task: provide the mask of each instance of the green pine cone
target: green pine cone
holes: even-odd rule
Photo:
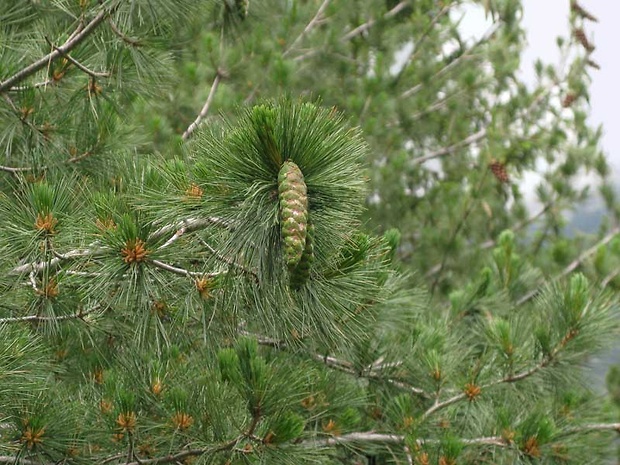
[[[308,280],[311,266],[314,261],[314,226],[312,223],[308,222],[305,247],[301,259],[295,268],[291,271],[290,282],[291,287],[295,289],[299,288]]]
[[[303,174],[297,165],[290,160],[283,163],[278,175],[278,182],[281,232],[284,243],[284,254],[286,263],[290,267],[295,267],[300,261],[306,245],[308,210],[307,190]]]

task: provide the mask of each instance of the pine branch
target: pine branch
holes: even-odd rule
[[[467,200],[468,204],[463,210],[463,213],[452,233],[445,251],[444,251],[442,259],[437,270],[436,275],[431,286],[431,295],[433,294],[440,279],[448,259],[449,255],[449,250],[452,246],[458,235],[464,226],[475,205],[476,205],[475,199],[477,199],[486,179],[487,171],[485,171],[473,192]]]
[[[199,272],[194,272],[175,266],[166,263],[158,260],[151,260],[148,262],[160,269],[171,272],[178,275],[183,276],[191,277],[200,278],[204,277],[211,278],[223,273],[224,272],[213,272],[209,273]]]
[[[486,137],[487,133],[487,128],[483,128],[475,133],[470,135],[466,138],[452,145],[432,152],[424,156],[414,158],[410,161],[415,164],[422,164],[429,160],[451,154],[460,149],[471,145]]]
[[[413,164],[422,164],[429,160],[451,154],[456,151],[462,148],[467,147],[485,138],[488,132],[488,127],[485,127],[470,135],[464,139],[450,146],[441,148],[426,155],[412,159]],[[526,116],[530,115],[537,106],[543,101],[546,96],[550,94],[553,88],[558,83],[554,83],[542,90],[540,94],[534,99],[524,112],[525,117]],[[401,98],[407,97],[419,89],[422,84],[418,84],[417,86],[401,94]],[[463,55],[435,74],[435,78],[439,77],[439,73],[444,73],[448,67],[460,59]]]
[[[564,337],[556,347],[537,364],[528,369],[515,374],[509,375],[497,380],[479,386],[481,392],[492,387],[502,384],[509,384],[518,382],[530,377],[548,366],[555,361],[557,356],[566,345],[568,338]],[[428,409],[424,413],[421,418],[423,420],[427,418],[435,412],[458,402],[469,398],[466,392],[462,392],[439,403],[439,399]]]
[[[401,80],[410,64],[416,59],[423,50],[422,46],[439,20],[449,12],[453,4],[448,3],[447,5],[444,5],[438,13],[434,15],[429,24],[419,37],[413,40],[415,47],[408,54],[402,67],[394,79],[394,86]]]
[[[87,25],[80,24],[76,30],[72,33],[67,41],[53,51],[22,69],[4,81],[0,83],[0,93],[6,92],[14,85],[47,66],[53,61],[67,53],[78,45],[98,27],[110,13],[107,9],[102,9]]]
[[[14,86],[7,90],[13,92],[19,92],[31,89],[50,86],[54,84],[56,82],[52,79],[47,79],[47,80],[35,83],[31,85],[21,86]]]
[[[466,93],[464,89],[459,89],[450,94],[446,95],[444,98],[438,99],[433,103],[424,109],[412,115],[408,118],[411,121],[416,121],[436,111],[446,108],[448,103],[450,100]]]
[[[180,463],[185,459],[192,457],[207,455],[211,455],[228,450],[232,449],[242,440],[244,436],[240,436],[224,444],[212,448],[190,449],[174,454],[148,459],[142,459],[127,463],[124,465],[152,465],[170,463]]]
[[[340,436],[335,436],[321,440],[311,440],[300,443],[307,446],[334,446],[355,443],[392,444],[400,444],[404,443],[406,436],[402,435],[375,433],[371,431],[369,432],[356,432],[347,434]],[[485,445],[491,445],[501,447],[506,447],[509,445],[501,436],[489,436],[491,437],[467,438],[460,439],[461,443],[466,446]],[[416,445],[420,447],[427,445],[436,445],[442,442],[438,439],[422,439],[416,439]]]
[[[80,258],[91,257],[95,257],[104,253],[106,249],[101,248],[97,249],[75,249],[63,254],[56,254],[56,257],[50,260],[39,262],[26,263],[18,266],[9,271],[10,275],[33,273],[38,274],[46,270],[53,269],[62,263],[68,261]]]
[[[565,436],[576,434],[588,433],[604,431],[614,431],[620,434],[620,423],[595,423],[591,424],[586,424],[573,427],[565,429],[562,433],[559,434],[560,437]]]
[[[108,249],[100,247],[98,248],[74,249],[63,254],[55,253],[55,258],[47,261],[27,263],[18,266],[9,271],[11,275],[31,273],[39,274],[45,270],[52,269],[65,262],[81,258],[102,256]],[[165,225],[153,233],[148,238],[149,241],[155,241],[172,231],[177,230],[174,234],[160,249],[168,245],[176,240],[184,234],[198,230],[213,225],[229,228],[230,224],[224,220],[216,217],[205,218],[207,219],[191,218],[187,219],[175,224]],[[175,269],[174,273],[186,275],[186,271],[179,268],[171,267]],[[161,264],[163,269],[165,269],[166,264]]]
[[[527,227],[533,223],[551,209],[551,207],[555,204],[554,200],[544,205],[542,209],[535,214],[516,224],[509,229],[514,232],[519,231]],[[483,242],[480,246],[481,249],[488,249],[494,247],[498,242],[494,239]]]
[[[348,41],[366,32],[376,24],[378,20],[371,19],[366,22],[358,26],[343,36],[340,40],[344,42]],[[410,1],[401,1],[391,9],[383,15],[382,19],[389,19],[395,16],[409,5]]]
[[[21,172],[31,171],[34,169],[31,167],[12,167],[4,166],[0,165],[0,171],[3,171],[8,172],[12,174],[20,173]]]
[[[139,47],[143,44],[139,40],[130,38],[119,29],[110,17],[108,23],[112,31],[124,42],[131,46],[135,47]]]
[[[520,231],[536,221],[536,220],[542,216],[556,203],[552,201],[546,204],[540,211],[524,220],[517,223],[509,229],[514,232]],[[478,245],[480,250],[485,250],[494,247],[497,243],[497,239],[490,239]],[[430,278],[440,271],[441,263],[437,263],[425,273],[425,278],[429,279]],[[406,260],[412,253],[408,253],[401,256],[401,260]]]
[[[185,131],[182,136],[182,140],[187,140],[198,126],[202,120],[206,117],[210,107],[216,91],[222,78],[226,73],[220,69],[218,69],[210,90],[206,101],[203,107],[200,112],[196,118]]]
[[[158,250],[165,248],[185,234],[206,228],[208,226],[219,226],[230,230],[232,227],[231,223],[219,217],[209,217],[207,218],[190,218],[182,220],[180,222],[163,226],[149,235],[148,240],[151,241],[156,241],[175,230],[175,232],[172,237],[165,242]]]
[[[94,150],[90,150],[78,155],[72,157],[67,160],[67,163],[75,163],[79,161],[83,160],[89,157],[94,154]]]
[[[494,23],[482,37],[468,48],[464,50],[462,54],[437,71],[432,77],[431,81],[432,83],[457,66],[463,61],[467,59],[473,58],[472,52],[479,47],[488,43],[489,38],[499,29],[500,23]],[[419,83],[414,86],[404,91],[400,95],[400,99],[410,97],[424,88],[424,83]]]
[[[259,278],[257,273],[247,268],[241,264],[229,258],[224,256],[216,250],[205,241],[202,239],[198,239],[216,259],[232,267],[236,268],[244,273],[252,276],[255,282],[259,283]]]
[[[13,101],[10,96],[5,93],[3,96],[4,99],[15,113],[18,118],[21,122],[21,123],[30,128],[35,132],[40,134],[44,137],[42,130],[28,120],[26,115],[21,112],[17,107]],[[33,168],[28,168],[29,171]]]
[[[57,51],[65,58],[79,69],[94,78],[99,77],[109,77],[111,73],[105,72],[98,72],[91,70],[79,62],[75,59],[68,53],[63,51],[52,43],[49,38],[46,37],[45,39],[52,48]]]
[[[12,317],[0,318],[0,324],[22,322],[37,321],[35,322],[51,321],[55,322],[60,321],[64,321],[68,320],[77,319],[85,321],[85,317],[99,309],[100,307],[99,305],[95,305],[94,307],[88,310],[80,310],[73,314],[65,315],[49,316],[31,315],[19,317]]]
[[[329,4],[331,0],[324,0],[318,9],[315,15],[300,34],[282,54],[283,58],[284,57],[289,54],[303,38],[307,34],[323,19],[322,17],[325,10]]]
[[[601,286],[602,288],[606,288],[612,280],[616,278],[620,273],[620,269],[617,269],[611,272],[612,273],[607,274],[601,282]]]
[[[365,432],[354,432],[339,436],[333,436],[322,439],[309,439],[296,444],[306,448],[323,447],[331,447],[352,444],[404,444],[407,436],[403,435],[379,433],[372,431]],[[187,458],[214,454],[228,450],[232,450],[244,437],[240,437],[214,448],[190,449],[164,456],[138,460],[126,463],[126,465],[153,465],[171,463],[178,463]],[[606,431],[615,431],[620,433],[620,423],[595,423],[581,425],[565,429],[555,437],[559,438],[579,434]],[[475,438],[462,438],[458,441],[465,446],[492,446],[504,448],[512,445],[500,436],[484,436]],[[23,465],[35,465],[34,461],[8,456],[0,456],[0,463]],[[414,441],[419,448],[430,445],[438,445],[442,443],[441,439],[419,438]],[[114,455],[98,463],[102,465],[118,459],[120,455]],[[41,461],[35,464],[42,465]]]
[[[325,365],[330,368],[362,378],[373,379],[386,382],[400,389],[425,398],[430,398],[430,395],[423,390],[403,381],[397,379],[386,377],[376,371],[381,369],[381,365],[377,366],[374,364],[370,365],[367,370],[360,372],[354,369],[352,363],[348,361],[339,359],[331,356],[305,352],[304,354],[316,361]],[[260,345],[272,347],[281,350],[289,350],[289,346],[283,341],[256,334],[241,330],[240,334],[250,337],[255,338]],[[395,363],[400,364],[400,362]]]
[[[554,282],[565,277],[580,266],[589,258],[596,253],[599,247],[606,245],[620,233],[620,226],[616,226],[604,237],[591,247],[583,252],[557,275],[550,280]],[[516,303],[517,306],[524,304],[540,293],[541,289],[546,283],[542,282],[539,287],[529,292],[520,298]]]

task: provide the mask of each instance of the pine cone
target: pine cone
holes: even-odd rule
[[[567,93],[562,102],[562,107],[566,108],[570,107],[577,98],[577,94],[573,92],[568,92],[570,93]]]
[[[300,261],[306,245],[308,209],[307,189],[302,172],[293,161],[285,161],[279,171],[278,182],[281,233],[284,241],[284,254],[286,263],[290,267],[295,267]]]
[[[589,42],[584,30],[581,28],[576,28],[573,33],[574,36],[581,45],[585,48],[587,52],[591,53],[595,50],[595,46]]]
[[[590,20],[594,22],[598,22],[598,18],[597,18],[586,10],[580,5],[576,1],[572,1],[571,4],[571,10],[579,16],[585,19],[586,19]]]
[[[504,163],[494,160],[488,165],[496,179],[502,183],[508,183],[510,180]]]
[[[292,288],[297,289],[299,288],[308,280],[311,266],[314,261],[314,231],[315,233],[314,225],[308,221],[305,247],[300,260],[296,267],[291,272],[290,283]]]

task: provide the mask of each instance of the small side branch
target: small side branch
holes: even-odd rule
[[[371,28],[376,24],[377,20],[371,19],[366,22],[358,26],[343,36],[341,39],[342,42],[346,42],[358,36],[363,34]],[[395,16],[409,5],[409,1],[401,1],[391,9],[383,15],[383,19],[389,19]]]
[[[415,164],[420,164],[424,163],[429,160],[451,154],[452,153],[460,149],[471,145],[479,141],[484,138],[487,134],[487,128],[483,128],[471,135],[461,141],[449,146],[430,153],[424,156],[418,157],[413,159],[412,162]]]
[[[356,432],[338,436],[334,436],[324,439],[311,440],[300,443],[307,447],[314,446],[336,446],[354,443],[391,444],[403,444],[406,436],[402,435],[377,433],[372,431],[368,432]],[[491,436],[489,437],[467,438],[459,439],[462,444],[468,446],[490,446],[506,447],[509,445],[501,436]],[[421,447],[425,445],[436,445],[442,442],[438,439],[429,439],[421,438],[416,440],[417,446]]]
[[[109,14],[108,10],[102,9],[91,21],[84,26],[80,25],[78,29],[74,31],[66,42],[48,54],[42,57],[19,71],[4,81],[0,83],[0,93],[5,92],[13,87],[14,85],[47,66],[51,62],[67,53],[78,45],[100,25]]]
[[[202,244],[206,247],[210,254],[216,258],[217,260],[237,269],[246,274],[252,276],[255,282],[259,282],[258,274],[254,271],[247,268],[243,265],[230,258],[226,257],[222,254],[216,250],[205,241],[201,239],[199,239]]]
[[[105,248],[93,248],[83,249],[75,249],[62,254],[56,253],[54,258],[47,261],[26,263],[18,266],[8,272],[12,275],[20,275],[32,273],[38,274],[48,269],[53,269],[62,263],[81,258],[96,257],[106,252]],[[191,218],[175,224],[169,224],[162,227],[149,236],[148,240],[153,241],[157,240],[175,230],[174,237],[178,238],[185,233],[203,228],[209,225],[215,225],[223,227],[231,227],[229,223],[222,219],[215,217],[201,219]],[[171,267],[180,272],[176,274],[186,275],[187,271],[175,267]],[[203,277],[203,272],[197,274]],[[172,272],[172,269],[167,270]]]
[[[620,226],[616,226],[603,238],[591,247],[583,252],[557,275],[552,280],[552,282],[565,277],[580,266],[589,258],[596,253],[599,248],[607,244],[619,234],[620,234]],[[542,284],[541,287],[535,289],[529,292],[519,299],[516,303],[517,306],[524,304],[539,294]]]
[[[173,235],[158,249],[162,249],[170,245],[183,235],[198,230],[203,229],[208,226],[217,226],[227,228],[231,228],[231,224],[227,221],[218,217],[209,217],[207,218],[188,218],[174,224],[169,224],[162,227],[152,233],[148,238],[149,241],[156,241],[160,239],[164,236],[174,231]]]
[[[19,92],[32,89],[50,86],[56,82],[52,79],[47,79],[47,80],[35,83],[31,85],[19,86],[15,86],[10,88],[9,91],[14,92]]]
[[[488,39],[499,29],[500,23],[494,23],[489,29],[481,38],[464,51],[460,56],[448,63],[437,71],[432,77],[431,81],[435,81],[456,67],[461,63],[466,60],[472,59],[476,57],[473,53],[476,49],[488,43]],[[419,83],[414,86],[404,91],[400,94],[400,98],[407,98],[414,95],[424,88],[424,83]]]
[[[314,360],[325,365],[330,368],[346,373],[363,378],[370,379],[382,380],[393,386],[421,397],[429,398],[430,396],[423,390],[403,381],[383,376],[377,372],[377,366],[371,365],[368,370],[361,373],[355,370],[351,362],[326,355],[322,355],[314,353],[303,353]],[[264,336],[251,333],[241,329],[240,334],[251,337],[256,338],[260,345],[267,346],[282,350],[287,350],[288,346],[285,342]]]
[[[511,374],[504,377],[480,386],[480,390],[482,391],[501,384],[507,384],[519,382],[533,375],[553,363],[557,356],[565,345],[565,342],[560,342],[554,349],[537,364],[528,369],[515,374]],[[441,402],[438,400],[428,409],[424,413],[421,418],[424,420],[437,411],[463,400],[469,396],[464,392],[462,392]]]
[[[620,434],[620,423],[596,423],[592,424],[587,424],[571,427],[566,429],[561,433],[559,435],[560,437],[564,436],[568,436],[576,434],[580,434],[597,432],[606,431],[614,431]]]
[[[300,34],[282,54],[283,58],[292,51],[303,38],[306,35],[318,24],[322,21],[324,12],[331,0],[324,0],[317,11],[315,15]]]
[[[41,322],[54,322],[70,320],[77,319],[84,321],[86,316],[94,312],[100,308],[97,304],[92,309],[86,310],[80,310],[76,313],[65,315],[49,316],[31,315],[19,317],[12,317],[0,318],[0,324],[11,323],[28,322],[32,321]]]
[[[206,273],[200,272],[194,272],[178,267],[174,266],[158,260],[150,260],[150,263],[156,267],[161,269],[178,275],[196,278],[209,277],[213,277],[222,274],[219,272]]]
[[[112,31],[124,42],[131,46],[136,47],[138,47],[142,45],[142,44],[139,40],[130,38],[120,30],[114,22],[110,19],[109,18],[108,22]]]
[[[47,37],[46,40],[51,47],[58,52],[65,58],[79,69],[94,78],[101,77],[109,77],[111,73],[105,72],[98,72],[91,70],[82,64],[72,57],[71,57],[69,53],[63,51],[58,47],[53,44]]]
[[[203,107],[200,112],[196,118],[185,131],[182,136],[182,140],[187,140],[206,116],[210,108],[213,99],[221,80],[225,73],[218,69],[206,101]]]
[[[79,258],[92,257],[103,251],[100,249],[76,249],[63,254],[56,254],[56,257],[48,261],[28,263],[18,266],[9,271],[9,274],[13,275],[17,275],[29,273],[33,273],[37,274],[47,269],[52,269],[59,265],[60,263]]]
[[[0,171],[3,171],[8,172],[12,174],[20,173],[21,172],[32,171],[33,168],[29,167],[12,167],[4,166],[0,165]]]

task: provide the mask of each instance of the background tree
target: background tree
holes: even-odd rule
[[[573,2],[567,38],[557,40],[564,59],[557,65],[537,64],[538,85],[528,88],[516,75],[523,38],[519,2],[396,1],[187,1],[139,0],[24,2],[8,0],[0,14],[0,83],[1,211],[0,400],[2,463],[305,463],[599,463],[611,450],[611,435],[618,429],[584,379],[580,365],[614,335],[613,300],[604,289],[618,286],[617,206],[599,143],[601,131],[586,124],[588,70],[596,66],[586,24],[596,18]],[[564,214],[591,194],[575,182],[586,173],[596,178],[609,213],[595,237],[567,234]],[[484,8],[493,25],[478,41],[462,37],[457,23],[461,6]],[[531,212],[518,181],[526,171],[539,171],[538,209]]]

